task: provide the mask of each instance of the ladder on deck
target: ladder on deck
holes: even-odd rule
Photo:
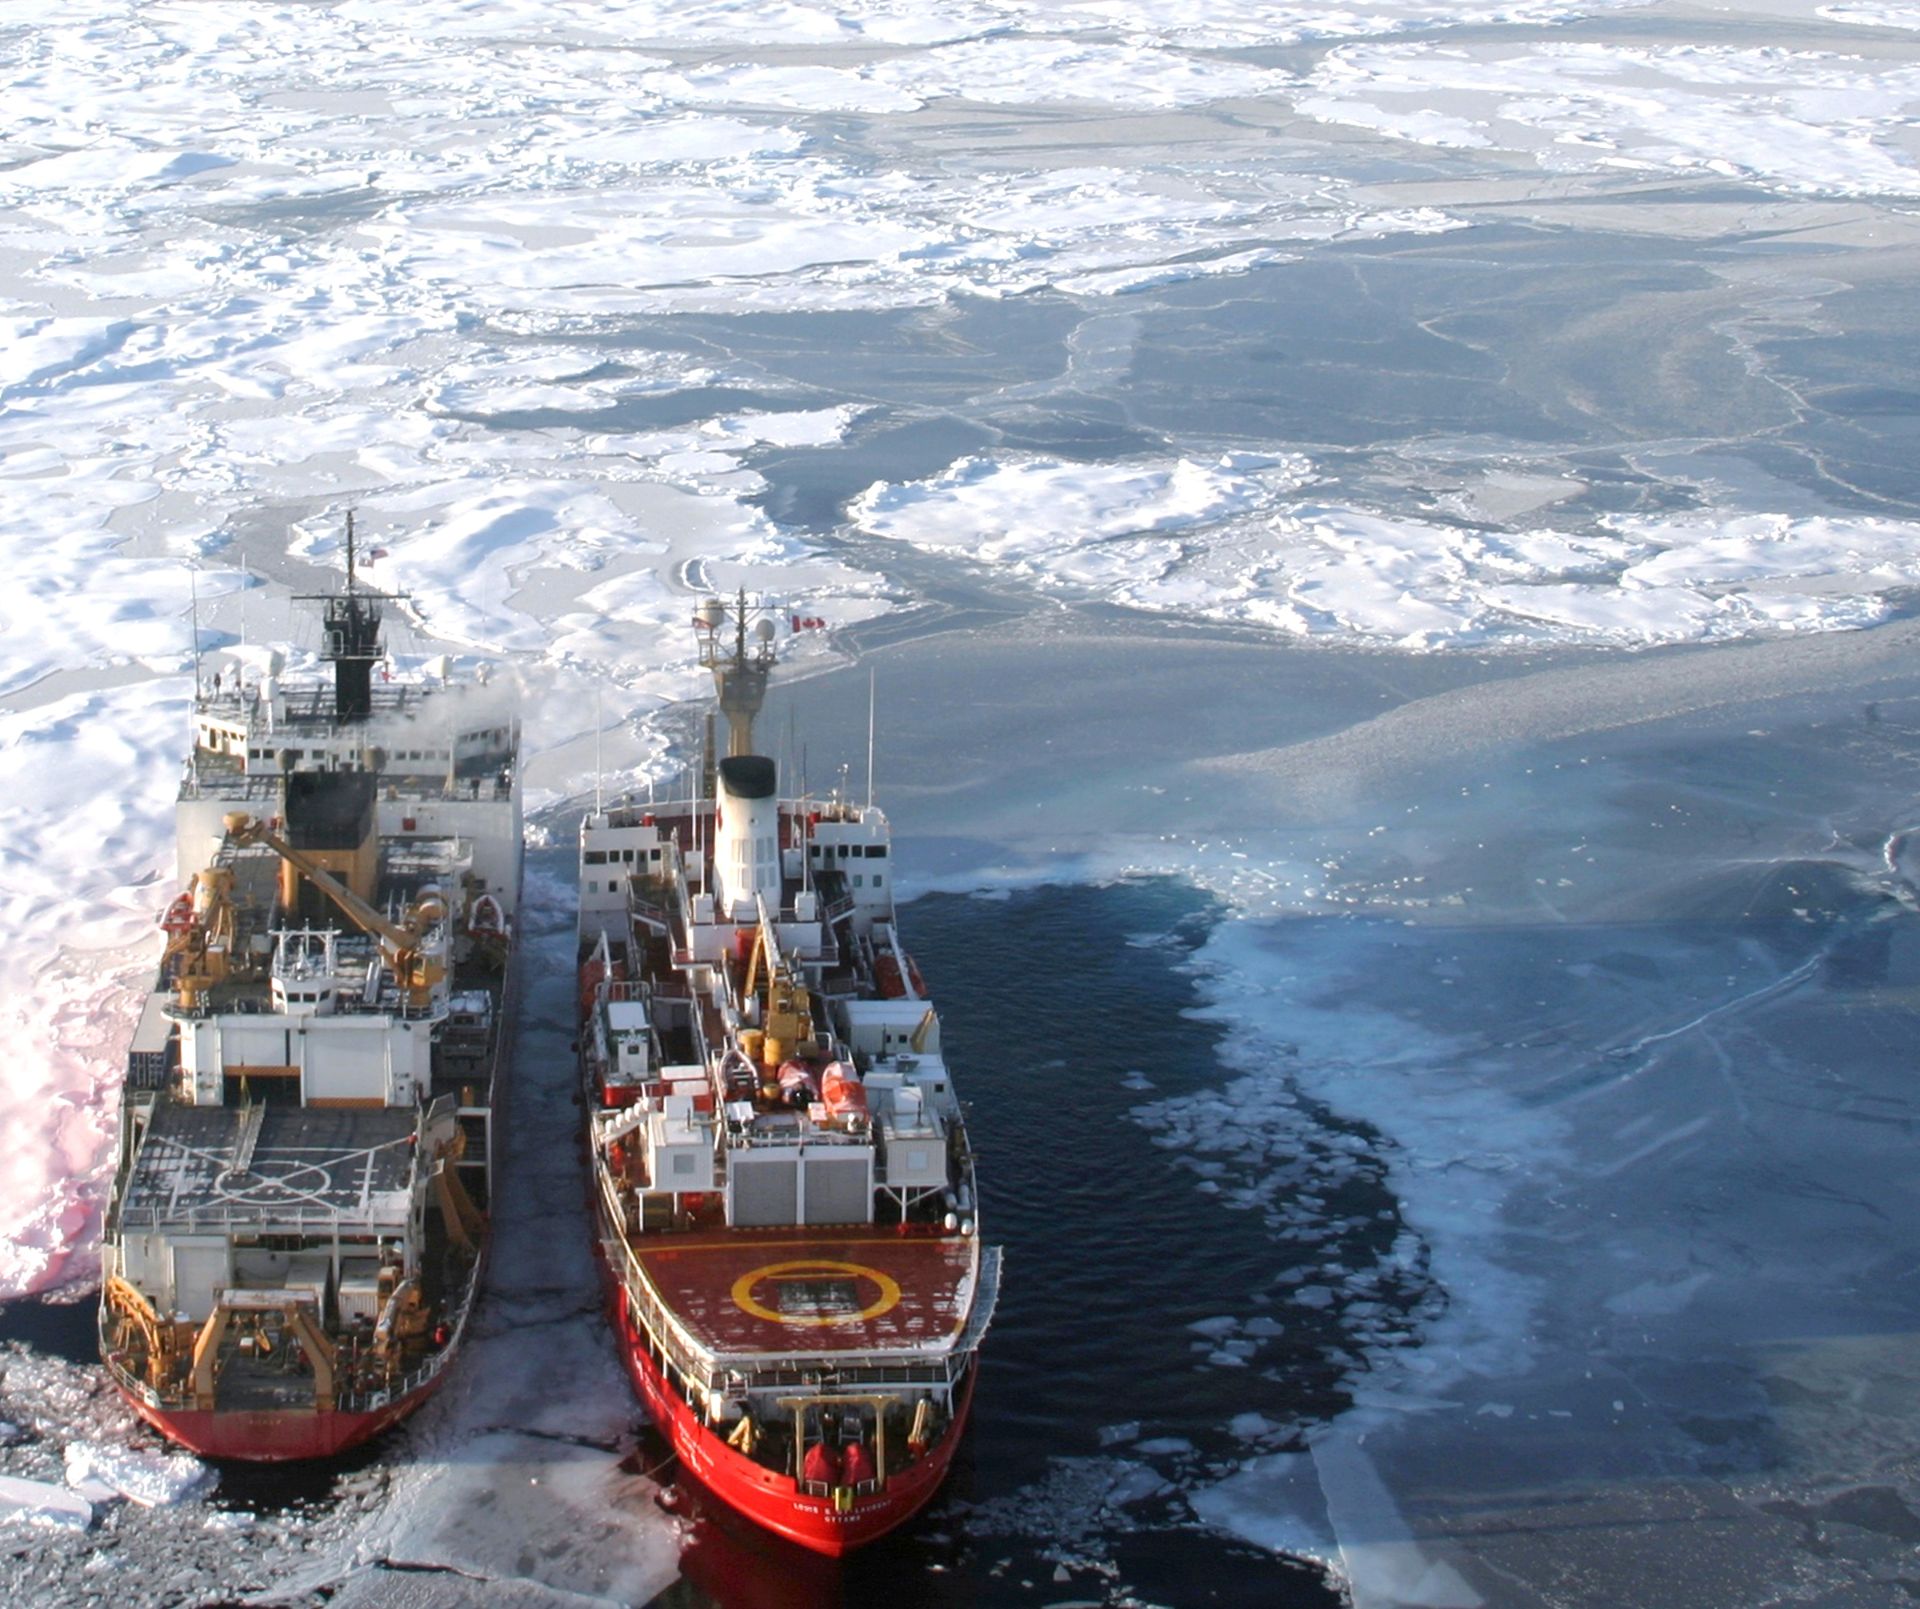
[[[248,1171],[263,1128],[265,1113],[265,1103],[250,1103],[240,1111],[229,1168],[232,1173],[243,1174]]]

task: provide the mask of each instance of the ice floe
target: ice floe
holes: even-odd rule
[[[1920,101],[1920,68],[1823,52],[1702,46],[1640,47],[1567,42],[1528,46],[1359,44],[1337,47],[1313,70],[1294,104],[1305,115],[1435,147],[1498,148],[1530,152],[1543,168],[1560,171],[1617,170],[1751,179],[1779,190],[1803,193],[1912,195],[1920,186],[1920,174],[1902,145]]]
[[[93,1523],[93,1507],[82,1494],[53,1484],[20,1477],[0,1475],[0,1520],[29,1523],[84,1531]]]
[[[78,1490],[102,1490],[146,1507],[167,1507],[211,1491],[217,1480],[216,1472],[192,1455],[138,1451],[121,1445],[75,1440],[66,1444],[64,1456],[68,1484]]]
[[[1211,464],[1185,459],[1155,464],[1072,464],[1046,459],[968,459],[928,481],[871,487],[852,507],[862,530],[1026,578],[1042,590],[1102,597],[1131,607],[1260,626],[1299,636],[1390,643],[1411,649],[1587,642],[1631,646],[1854,628],[1885,616],[1891,595],[1920,581],[1920,528],[1897,520],[1748,514],[1604,517],[1583,530],[1504,529],[1383,514],[1288,496],[1312,477],[1304,460],[1231,455]]]

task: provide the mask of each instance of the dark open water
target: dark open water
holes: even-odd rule
[[[1233,1415],[1256,1411],[1285,1424],[1311,1423],[1345,1403],[1339,1314],[1298,1315],[1243,1368],[1203,1365],[1213,1346],[1188,1326],[1265,1297],[1288,1271],[1329,1255],[1320,1238],[1277,1244],[1256,1214],[1226,1212],[1133,1114],[1142,1103],[1219,1083],[1216,1028],[1185,1015],[1197,1002],[1187,962],[1219,913],[1205,896],[1169,879],[1106,886],[1041,887],[1003,897],[927,896],[905,908],[902,924],[942,1011],[944,1043],[972,1117],[987,1234],[1006,1248],[1006,1283],[985,1356],[971,1432],[943,1499],[913,1526],[838,1567],[703,1514],[686,1557],[687,1578],[658,1601],[670,1606],[916,1603],[941,1606],[1127,1602],[1316,1609],[1341,1603],[1313,1570],[1198,1528],[1180,1492],[1249,1452],[1225,1428]],[[1379,1213],[1365,1236],[1386,1246],[1399,1230],[1392,1200],[1362,1166],[1326,1210],[1330,1224]]]

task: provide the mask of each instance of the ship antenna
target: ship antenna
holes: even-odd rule
[[[354,589],[356,576],[356,542],[353,510],[349,509],[346,516],[346,590],[350,595]]]
[[[190,587],[190,611],[194,667],[195,701],[199,700],[201,692],[202,656],[201,640],[198,622],[197,570],[189,568]]]
[[[602,792],[603,788],[602,739],[603,729],[600,685],[596,679],[594,694],[595,775],[594,812],[597,817],[603,814]]]
[[[874,784],[874,748],[875,718],[876,675],[874,668],[870,666],[869,705],[869,722],[867,764],[867,807],[870,811],[873,806]]]

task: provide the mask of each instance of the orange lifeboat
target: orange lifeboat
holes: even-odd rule
[[[828,1064],[821,1081],[821,1096],[830,1116],[854,1115],[864,1117],[868,1112],[867,1092],[855,1069],[845,1062],[837,1061]]]
[[[180,937],[191,931],[193,924],[193,903],[190,893],[183,892],[173,900],[162,917],[161,926],[170,937]]]

